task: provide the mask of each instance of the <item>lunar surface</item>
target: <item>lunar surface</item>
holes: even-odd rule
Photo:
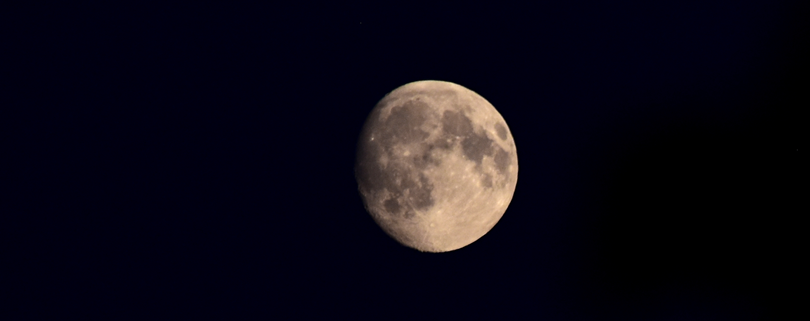
[[[485,99],[469,89],[453,83],[441,81],[418,81],[401,86],[384,97],[370,113],[359,138],[355,171],[360,193],[366,208],[378,225],[389,235],[403,245],[425,252],[443,252],[455,250],[469,245],[491,230],[504,214],[511,201],[516,187],[518,166],[515,143],[506,123],[497,110]]]

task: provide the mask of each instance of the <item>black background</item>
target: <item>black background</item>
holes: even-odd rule
[[[286,319],[290,317],[458,318],[481,317],[557,320],[785,320],[797,302],[799,249],[799,160],[801,155],[799,106],[807,106],[805,17],[794,2],[776,1],[558,1],[533,4],[350,6],[308,4],[301,7],[180,4],[39,7],[18,13],[7,50],[21,54],[8,62],[6,106],[11,138],[5,152],[15,163],[4,172],[11,187],[3,233],[12,268],[8,310],[34,319],[44,316],[157,316],[172,318]],[[398,244],[379,229],[362,207],[353,172],[355,144],[365,117],[383,95],[408,82],[427,79],[451,81],[471,89],[489,100],[506,119],[518,147],[519,167],[517,190],[505,216],[487,235],[463,249],[441,254],[421,253]]]

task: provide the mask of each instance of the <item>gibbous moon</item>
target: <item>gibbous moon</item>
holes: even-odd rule
[[[359,138],[355,171],[360,193],[366,208],[378,225],[389,235],[403,245],[425,252],[443,252],[455,250],[471,244],[492,229],[504,214],[513,196],[516,187],[518,166],[515,144],[509,128],[501,115],[487,100],[469,89],[453,83],[441,81],[417,81],[402,86],[387,94],[372,110],[365,123]]]

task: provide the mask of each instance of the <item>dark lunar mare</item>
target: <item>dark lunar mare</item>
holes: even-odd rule
[[[498,148],[494,157],[494,161],[498,170],[504,177],[507,173],[508,167],[510,163],[510,157],[509,153],[502,149]]]
[[[434,112],[430,106],[418,98],[413,98],[391,109],[389,116],[383,121],[379,120],[382,108],[375,108],[365,126],[358,147],[358,158],[355,171],[363,193],[380,197],[387,191],[387,198],[381,201],[384,209],[389,213],[407,218],[413,217],[416,211],[424,211],[435,205],[431,193],[434,187],[422,171],[430,165],[440,165],[440,160],[432,157],[431,152],[435,149],[449,150],[459,143],[465,157],[480,166],[484,156],[493,156],[498,173],[506,177],[511,155],[482,133],[475,133],[474,124],[463,112],[469,106],[462,106],[456,110],[446,110],[441,116],[441,134],[429,143],[425,141],[431,134],[421,128]],[[399,145],[408,145],[424,148],[409,156],[394,155],[394,147]],[[496,124],[495,129],[500,139],[505,139],[506,131],[502,124]],[[485,187],[492,187],[492,177],[486,173],[481,181]],[[389,160],[384,168],[380,160],[384,155]]]
[[[459,111],[446,110],[442,116],[442,127],[444,135],[443,136],[447,138],[451,138],[454,136],[466,137],[473,133],[473,124],[468,118]]]
[[[401,106],[392,108],[391,113],[379,129],[378,136],[385,147],[390,148],[397,144],[405,144],[424,141],[430,134],[420,129],[420,127],[427,119],[431,110],[430,106],[423,102],[415,100],[409,100]]]
[[[423,102],[418,100],[408,100],[400,106],[393,107],[389,116],[383,121],[377,121],[380,115],[379,108],[372,112],[364,128],[358,148],[358,159],[355,172],[363,193],[381,195],[384,191],[388,191],[388,196],[383,202],[383,206],[389,213],[411,218],[415,215],[415,211],[420,211],[428,209],[434,204],[431,194],[433,187],[428,178],[420,171],[414,171],[408,163],[413,160],[413,164],[419,167],[419,159],[425,164],[432,161],[429,156],[422,154],[403,159],[401,155],[393,155],[392,149],[395,145],[418,143],[425,140],[430,134],[420,128],[430,116],[431,108]],[[386,167],[380,163],[380,159],[384,154],[389,160]],[[369,140],[373,136],[375,140]]]
[[[484,135],[473,134],[473,135],[466,137],[461,143],[463,152],[468,159],[473,160],[476,164],[480,165],[485,155],[491,156],[494,151],[493,146],[493,142]]]
[[[483,176],[482,182],[483,186],[487,188],[491,188],[493,183],[492,180],[492,178],[490,174],[485,173]]]
[[[500,123],[496,123],[495,126],[494,126],[498,136],[501,140],[506,140],[507,138],[507,132],[505,126]]]
[[[465,115],[460,111],[456,111],[446,110],[442,116],[442,136],[436,141],[441,142],[452,141],[460,136],[462,150],[465,156],[480,166],[484,156],[494,156],[496,165],[500,173],[505,175],[509,164],[509,153],[497,145],[484,134],[479,134],[474,132],[473,122]],[[504,127],[500,124],[496,124],[495,128],[502,140],[506,138],[506,132]],[[450,149],[452,146],[448,145],[444,147]]]

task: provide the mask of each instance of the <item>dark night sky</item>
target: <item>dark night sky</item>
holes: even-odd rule
[[[23,13],[37,18],[21,24],[12,37],[21,53],[10,89],[12,141],[8,148],[15,164],[6,181],[14,183],[6,237],[20,264],[13,311],[41,320],[41,315],[145,315],[279,318],[371,315],[376,319],[460,316],[557,320],[780,320],[799,301],[783,289],[798,288],[798,249],[799,161],[806,143],[798,140],[798,106],[807,106],[806,32],[796,3],[783,1],[655,1],[649,2],[559,1],[525,7],[502,4],[463,8],[451,6],[278,8],[270,6],[190,5],[37,8]],[[383,233],[364,210],[353,174],[355,144],[366,115],[386,93],[408,82],[427,79],[452,81],[477,92],[499,109],[514,135],[520,164],[516,193],[504,217],[487,235],[463,249],[443,254],[424,254],[400,245]]]

